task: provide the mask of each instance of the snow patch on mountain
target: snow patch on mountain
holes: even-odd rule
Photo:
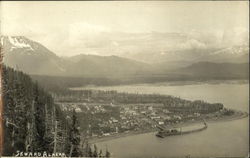
[[[249,52],[249,47],[245,46],[234,46],[236,47],[231,47],[219,50],[220,51],[216,51],[211,54],[215,54],[213,55],[217,54],[226,54],[239,55],[246,54],[244,53]]]
[[[14,37],[8,36],[8,39],[12,46],[11,45],[11,50],[18,48],[29,48],[30,50],[34,50],[31,46],[31,45],[27,43],[21,38]]]

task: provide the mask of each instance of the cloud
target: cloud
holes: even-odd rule
[[[62,31],[58,35],[58,37],[66,37],[64,38],[58,38],[55,40],[62,40],[61,44],[59,45],[55,45],[55,48],[56,46],[58,51],[62,50],[61,51],[60,54],[63,55],[69,56],[82,53],[90,53],[91,55],[91,49],[94,55],[97,52],[93,49],[105,47],[104,46],[107,44],[107,40],[103,39],[100,34],[104,32],[110,32],[109,28],[94,24],[92,24],[85,22],[74,22],[76,23],[71,23],[66,27],[64,26]],[[62,35],[65,34],[65,36]]]
[[[179,44],[178,46],[180,50],[184,50],[197,49],[205,49],[207,47],[206,44],[203,43],[195,39],[191,39],[189,40],[184,43]]]
[[[249,35],[248,37],[249,30],[241,27],[236,27],[232,29],[222,30],[209,30],[205,32],[198,31],[194,29],[186,33],[162,33],[158,32],[142,33],[115,32],[110,28],[104,26],[91,23],[83,22],[70,23],[66,25],[58,24],[50,24],[41,26],[37,24],[24,24],[16,25],[14,19],[9,19],[2,22],[1,25],[1,33],[7,35],[22,35],[39,42],[44,45],[57,54],[64,56],[70,56],[83,53],[88,54],[111,55],[122,55],[129,52],[130,54],[141,52],[143,53],[148,52],[161,52],[179,50],[204,49],[229,47],[235,45],[243,44],[249,41]]]
[[[100,25],[92,24],[84,22],[76,22],[78,23],[73,23],[69,24],[69,37],[73,39],[83,38],[85,37],[90,38],[91,36],[95,36],[99,34],[100,33],[106,32],[110,32],[111,30],[108,28]]]
[[[249,42],[249,30],[241,27],[236,27],[236,28],[225,30],[223,33],[222,41],[224,45],[237,45],[248,44]]]

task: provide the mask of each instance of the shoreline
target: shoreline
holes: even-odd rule
[[[111,140],[120,138],[125,137],[132,136],[149,133],[157,132],[159,130],[155,129],[150,129],[150,130],[132,131],[125,133],[120,133],[113,135],[100,138],[91,138],[88,140],[90,144],[93,144],[106,141],[110,141]],[[231,116],[228,116],[220,117],[216,119],[212,118],[206,120],[207,123],[215,123],[231,121],[238,120],[245,118],[249,116],[250,115],[246,112],[234,111],[237,113]],[[197,124],[202,122],[201,120],[198,120],[194,121],[189,121],[173,125],[172,127],[183,127]],[[209,129],[209,126],[208,127]]]
[[[209,84],[213,85],[214,84],[247,84],[249,83],[247,79],[221,79],[223,80],[217,79],[213,79],[215,80],[198,80],[194,81],[186,80],[171,80],[162,82],[150,83],[136,83],[126,84],[108,85],[97,86],[95,85],[88,85],[80,87],[72,87],[68,89],[72,90],[76,90],[75,91],[86,89],[103,90],[97,88],[104,87],[108,87],[125,86],[141,86],[149,84],[161,86],[161,85],[170,86],[183,86],[194,85]]]

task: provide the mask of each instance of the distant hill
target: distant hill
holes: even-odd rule
[[[117,83],[153,82],[171,80],[185,80],[208,79],[244,79],[248,78],[249,49],[247,45],[241,46],[235,46],[228,48],[217,50],[210,49],[206,50],[206,53],[200,53],[200,50],[182,52],[184,51],[175,52],[171,52],[171,55],[166,53],[161,54],[162,62],[154,63],[149,64],[131,59],[115,56],[108,56],[86,55],[83,54],[71,57],[59,57],[54,53],[39,43],[22,36],[1,36],[0,43],[3,48],[4,59],[4,63],[9,66],[33,75],[74,77],[80,78],[98,78],[99,83],[102,77],[104,80],[110,79]],[[108,80],[102,83],[110,83]],[[171,56],[168,60],[164,59]]]
[[[198,62],[184,68],[178,69],[176,72],[179,74],[185,75],[196,78],[201,78],[216,79],[220,78],[220,79],[224,78],[227,79],[248,78],[249,76],[249,63],[224,63],[204,62]]]
[[[69,75],[83,76],[102,77],[115,77],[119,76],[121,77],[132,76],[136,75],[143,74],[153,71],[151,67],[151,65],[133,60],[120,57],[116,56],[106,56],[86,55],[79,55],[67,58],[68,62],[69,60],[71,64],[67,69],[67,71]]]

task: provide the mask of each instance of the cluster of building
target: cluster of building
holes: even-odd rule
[[[64,111],[69,112],[73,110],[74,110],[78,113],[88,113],[90,112],[92,114],[101,113],[105,113],[106,111],[104,107],[103,109],[103,106],[98,104],[94,104],[80,103],[71,103],[66,102],[62,103],[58,103],[60,106],[63,112]]]
[[[87,132],[90,137],[98,137],[108,136],[119,133],[134,131],[152,130],[158,126],[166,126],[170,124],[180,123],[180,122],[188,120],[194,120],[200,117],[200,113],[190,113],[186,114],[182,113],[175,113],[171,112],[162,104],[133,104],[119,105],[109,104],[109,105],[97,103],[69,103],[59,103],[63,111],[70,111],[74,109],[81,115],[91,115],[92,119],[90,123],[91,125],[87,127]]]
[[[61,110],[65,112],[69,112],[74,110],[78,113],[83,112],[82,107],[83,104],[75,103],[58,103],[56,104],[60,105]]]

